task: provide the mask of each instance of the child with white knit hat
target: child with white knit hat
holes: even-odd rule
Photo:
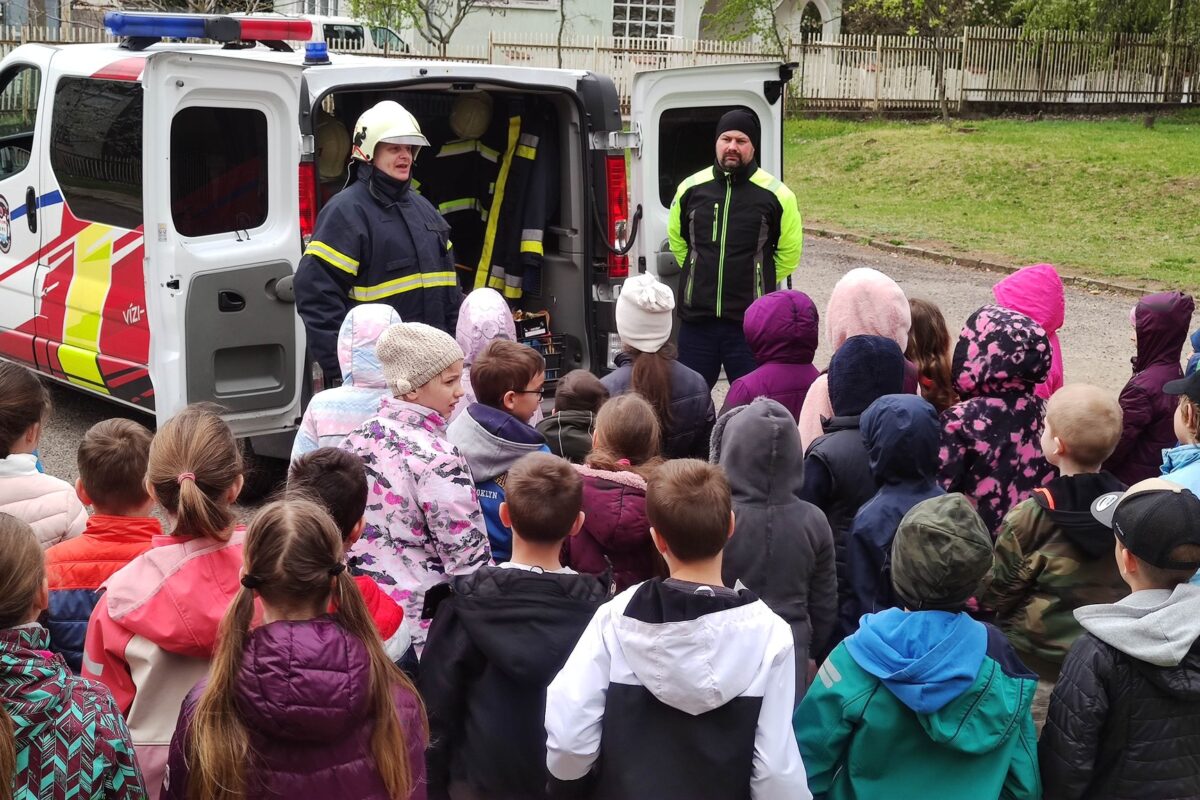
[[[430,621],[420,619],[426,590],[451,576],[470,573],[492,560],[487,535],[467,461],[445,437],[447,420],[462,396],[463,352],[453,337],[434,327],[419,323],[399,323],[385,329],[375,348],[391,395],[381,400],[379,414],[350,433],[340,447],[363,458],[369,486],[363,534],[350,552],[349,565],[353,573],[371,576],[402,608],[414,627],[414,645],[420,653]]]
[[[669,343],[674,321],[675,298],[671,289],[650,273],[629,277],[623,284],[616,304],[615,321],[624,349],[616,358],[617,369],[601,379],[612,397],[631,391],[641,394],[655,409],[664,432],[663,455],[669,458],[688,457],[707,458],[710,433],[715,419],[715,412],[709,387],[699,374],[677,361],[674,345]]]

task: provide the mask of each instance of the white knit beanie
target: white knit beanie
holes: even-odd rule
[[[623,343],[641,352],[654,354],[669,340],[673,321],[672,312],[675,306],[672,290],[649,273],[634,276],[625,280],[616,303],[615,318],[618,334]]]
[[[454,363],[463,359],[464,355],[454,338],[440,329],[421,323],[398,323],[390,326],[380,335],[376,347],[376,353],[381,365],[386,382],[393,395],[399,397],[424,385]]]

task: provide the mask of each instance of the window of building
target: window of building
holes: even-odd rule
[[[613,13],[612,34],[616,37],[651,38],[675,35],[676,0],[614,0]]]
[[[58,82],[55,93],[50,134],[50,164],[66,203],[76,218],[134,230],[143,224],[142,181],[143,142],[143,90],[141,84],[125,81],[63,77]]]
[[[189,237],[232,232],[247,232],[265,223],[268,213],[267,118],[263,112],[255,109],[200,107],[190,107],[176,114],[171,127],[171,201],[173,222],[179,233]]]
[[[29,163],[40,95],[41,81],[40,70],[34,66],[19,64],[12,67],[0,76],[0,178],[11,176],[21,172]]]

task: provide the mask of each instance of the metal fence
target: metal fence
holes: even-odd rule
[[[788,44],[786,54],[755,41],[734,42],[664,38],[646,39],[493,33],[485,44],[472,47],[450,46],[447,60],[588,70],[612,76],[627,112],[634,74],[647,70],[746,61],[785,60],[797,63],[796,74],[788,89],[792,109],[895,111],[937,109],[944,85],[945,104],[954,112],[974,105],[1005,106],[1200,104],[1200,46],[1194,43],[1171,43],[1152,35],[1107,35],[1061,31],[1029,32],[1006,28],[968,28],[961,36],[931,38],[845,34],[832,41],[814,41]],[[0,55],[23,41],[88,42],[112,40],[103,29],[77,27],[45,28],[0,26]],[[414,53],[387,53],[396,58],[440,58],[418,43]],[[334,45],[334,52],[357,52],[349,47]]]

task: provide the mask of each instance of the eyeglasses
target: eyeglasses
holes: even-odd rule
[[[510,390],[517,394],[536,394],[540,398],[544,398],[545,387],[544,386],[536,390]]]

